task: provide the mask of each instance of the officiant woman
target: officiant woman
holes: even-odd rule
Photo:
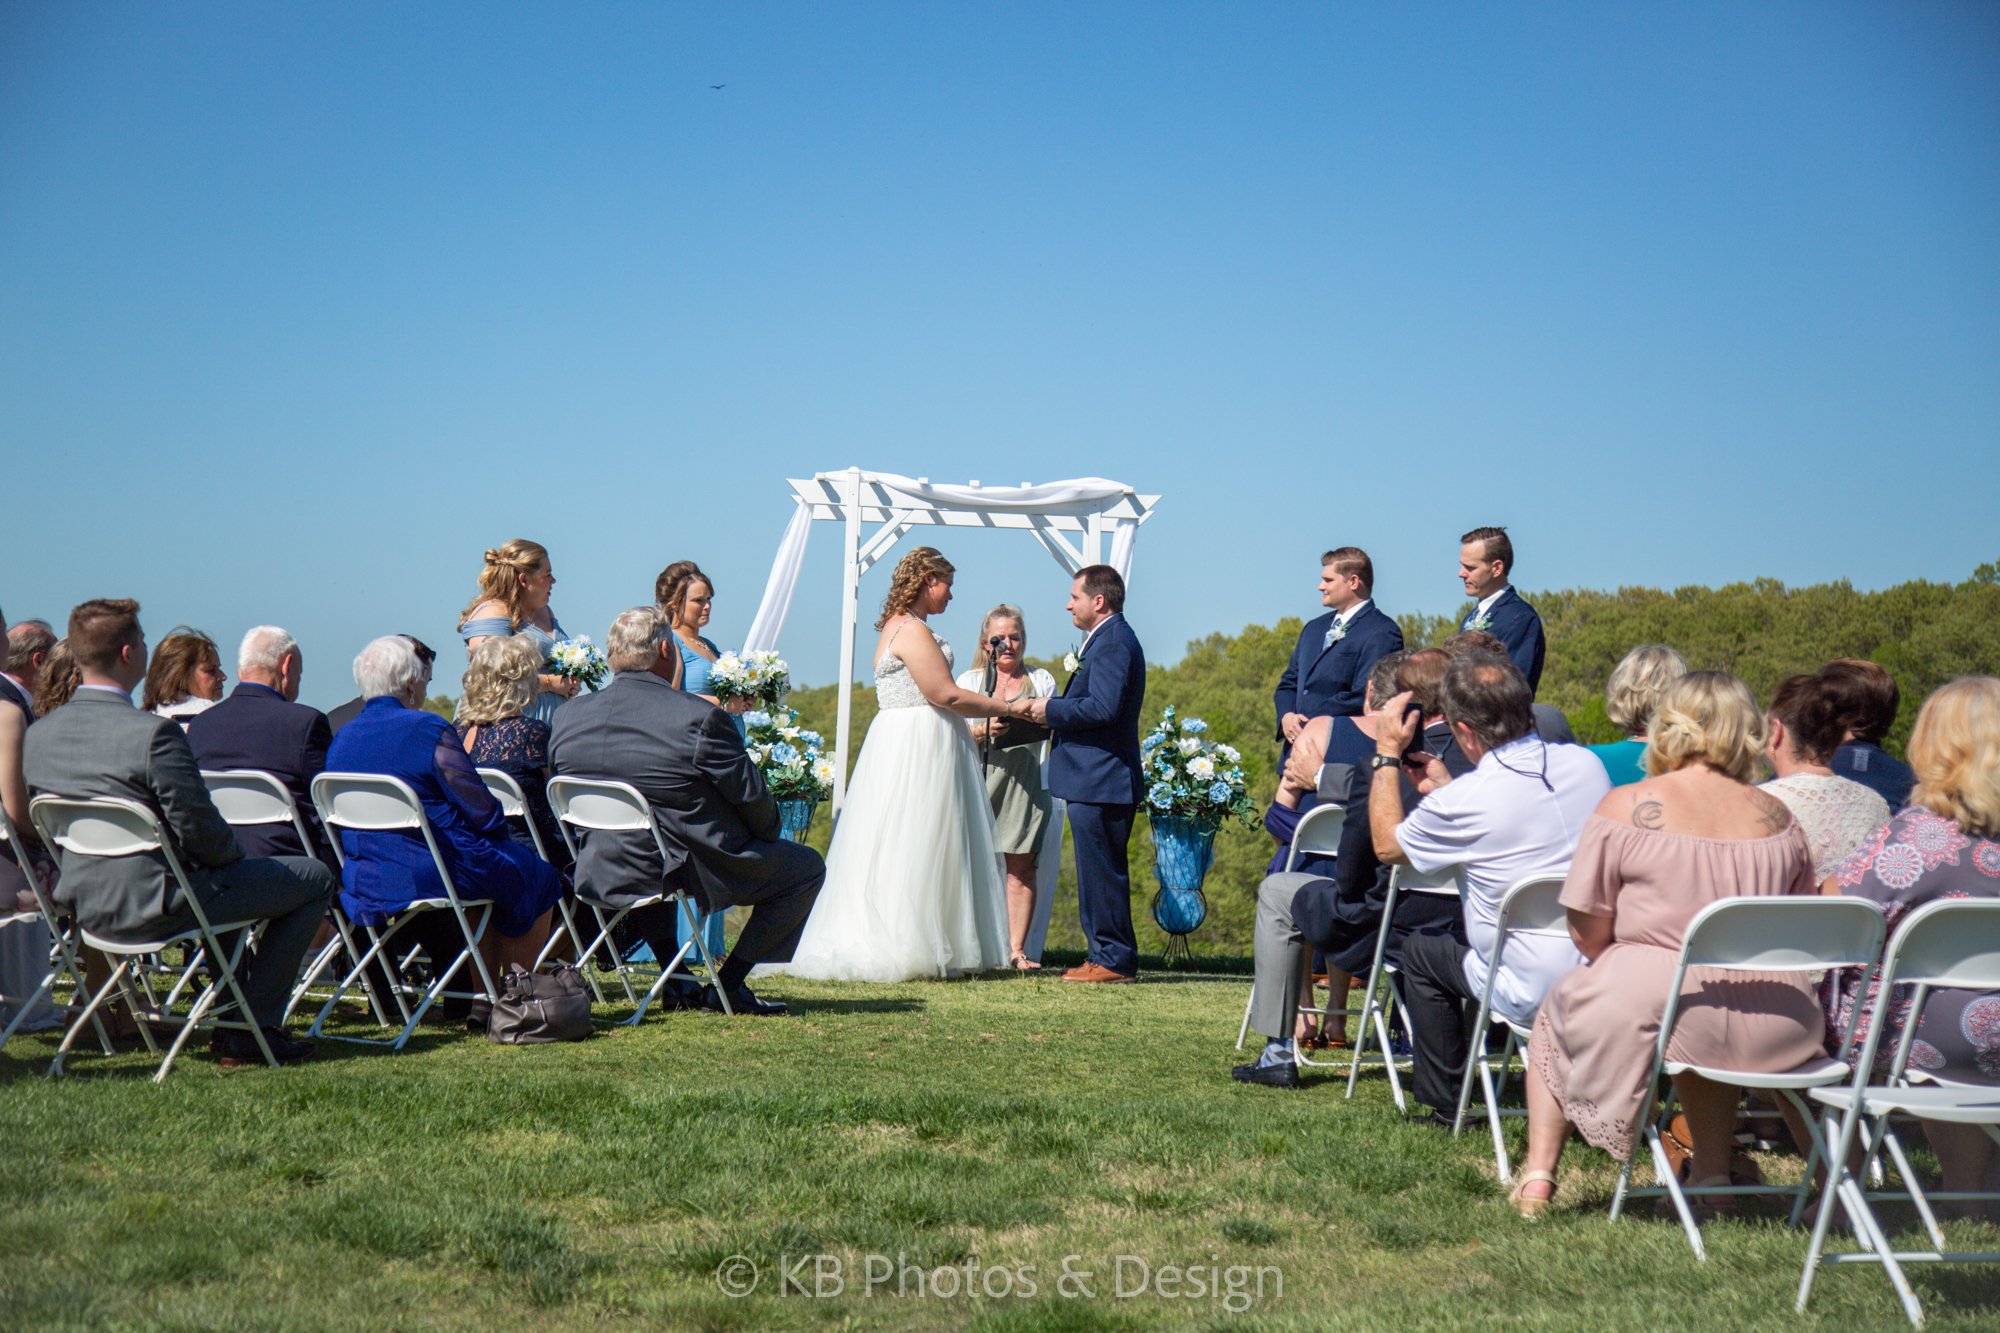
[[[1051,799],[1042,781],[1041,764],[1045,745],[1027,744],[999,747],[1008,721],[979,719],[967,722],[984,757],[984,773],[995,822],[995,845],[1005,864],[1011,966],[1018,970],[1037,970],[1041,965],[1028,957],[1024,947],[1035,909],[1037,856],[1051,812]],[[994,667],[991,696],[1007,703],[1022,698],[1053,697],[1057,685],[1049,671],[1025,665],[1025,622],[1020,608],[1002,603],[987,613],[981,628],[973,668],[959,676],[958,686],[987,693],[987,667]]]

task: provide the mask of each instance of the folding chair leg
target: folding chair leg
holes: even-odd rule
[[[1511,1180],[1510,1164],[1501,1123],[1502,1119],[1499,1107],[1499,1091],[1496,1085],[1491,1064],[1482,1059],[1479,1070],[1481,1082],[1487,1105],[1487,1118],[1493,1145],[1499,1181],[1504,1184]],[[1503,1060],[1511,1057],[1503,1054]],[[1504,1080],[1504,1064],[1501,1074]]]
[[[18,1004],[13,1018],[0,1033],[0,1049],[4,1046],[37,1005],[52,992],[57,975],[56,971],[52,969],[29,999]]]
[[[1946,1250],[1947,1242],[1916,1173],[1912,1168],[1894,1131],[1885,1122],[1879,1138],[1879,1145],[1887,1149],[1894,1162],[1904,1184],[1905,1190],[1938,1251]]]
[[[676,955],[676,964],[685,956],[690,946],[697,952],[708,973],[710,983],[714,988],[724,1015],[733,1017],[733,1009],[724,988],[720,985],[718,965],[710,955],[699,923],[685,894],[676,894],[675,899],[689,935],[688,943]]]
[[[1254,982],[1246,999],[1242,1019],[1236,1044],[1236,1049],[1240,1051],[1246,1044],[1255,998]]]
[[[49,1071],[49,1078],[62,1075],[64,1062],[75,1040],[85,1023],[94,1022],[97,1012],[113,989],[119,987],[124,970],[130,965],[130,958],[121,958],[113,972],[96,993],[88,996],[84,1010],[71,1024],[60,1043]]]
[[[1371,972],[1365,994],[1361,1017],[1350,1054],[1346,1096],[1350,1100],[1354,1094],[1362,1061],[1365,1055],[1373,1027],[1379,1020],[1379,997],[1380,978]],[[1383,1047],[1385,1059],[1389,1056],[1387,1045]]]
[[[1705,1249],[1689,1203],[1677,1177],[1670,1167],[1658,1127],[1655,1122],[1646,1126],[1646,1140],[1654,1165],[1656,1175],[1661,1181],[1697,1259],[1705,1261]]]

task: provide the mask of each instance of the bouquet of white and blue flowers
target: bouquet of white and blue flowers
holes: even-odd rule
[[[551,649],[546,663],[547,673],[574,681],[593,691],[601,685],[609,674],[608,662],[600,650],[592,644],[589,636],[585,635],[557,642]]]
[[[1155,819],[1170,816],[1184,817],[1199,827],[1216,830],[1231,816],[1254,828],[1259,824],[1259,812],[1246,791],[1240,753],[1232,746],[1207,739],[1208,726],[1201,718],[1180,718],[1170,705],[1153,731],[1141,741],[1141,764],[1147,787],[1145,800],[1149,815]]]
[[[746,653],[724,652],[712,665],[706,692],[722,702],[738,699],[749,700],[765,710],[777,709],[790,689],[788,664],[774,651],[766,650]]]
[[[749,756],[763,775],[774,800],[825,800],[833,793],[834,762],[824,754],[824,739],[818,732],[798,727],[796,711],[786,708],[780,713],[759,709],[742,714]]]

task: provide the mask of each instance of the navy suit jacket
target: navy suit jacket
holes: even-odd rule
[[[1371,602],[1349,622],[1345,636],[1329,645],[1326,638],[1337,616],[1332,610],[1306,624],[1274,694],[1275,714],[1279,724],[1275,738],[1283,742],[1282,718],[1292,711],[1307,716],[1358,716],[1363,710],[1367,679],[1380,659],[1405,647],[1399,624]]]
[[[285,700],[277,690],[252,682],[240,682],[228,696],[200,714],[188,725],[188,741],[200,768],[206,770],[251,769],[269,773],[285,783],[315,844],[310,848],[299,847],[297,832],[289,825],[258,825],[236,830],[237,839],[248,857],[312,855],[338,869],[319,824],[310,793],[311,780],[325,769],[331,734],[327,717],[309,706]]]
[[[1143,792],[1138,727],[1145,686],[1145,664],[1142,647],[1120,613],[1104,620],[1089,639],[1081,662],[1060,696],[1048,701],[1046,719],[1051,732],[1048,787],[1052,795],[1068,801],[1102,805],[1138,804]]]
[[[1510,658],[1526,677],[1532,691],[1537,689],[1543,670],[1545,651],[1544,631],[1539,615],[1510,585],[1495,602],[1487,613],[1490,622],[1486,631],[1502,641]],[[1470,629],[1478,614],[1477,606],[1465,617],[1460,627],[1461,631]]]

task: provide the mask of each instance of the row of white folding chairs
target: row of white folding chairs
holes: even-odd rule
[[[41,923],[51,939],[46,971],[34,991],[25,996],[0,995],[0,1001],[12,1007],[13,1014],[0,1034],[0,1049],[40,1007],[45,1000],[52,1000],[57,986],[68,985],[76,1003],[88,996],[84,973],[75,948],[75,940],[50,907],[49,898],[36,887],[36,908],[31,911],[13,911],[0,916],[0,927]],[[0,807],[0,842],[32,885],[35,876],[4,807]],[[110,1054],[114,1047],[100,1017],[93,1015],[91,1021],[104,1053]]]

